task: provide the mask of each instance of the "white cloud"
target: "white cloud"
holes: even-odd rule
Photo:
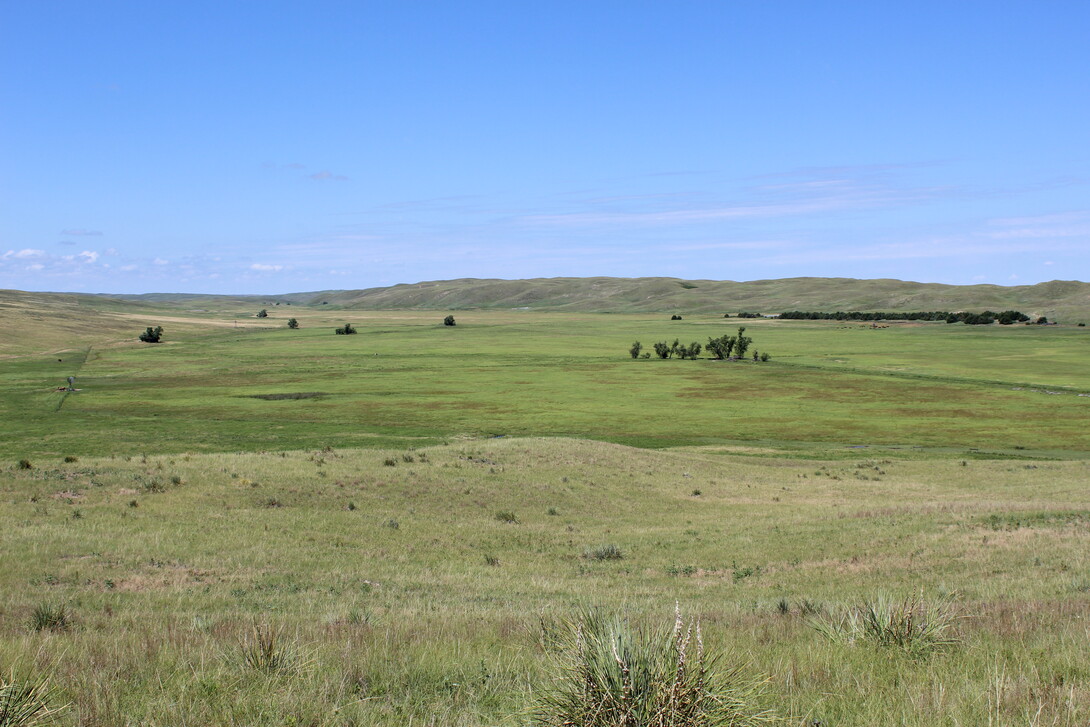
[[[167,265],[171,261],[157,257],[151,262],[156,265]]]
[[[2,255],[0,255],[0,259],[30,259],[34,258],[45,257],[47,253],[43,250],[35,249],[23,249],[18,251],[9,250]]]
[[[277,272],[283,270],[285,266],[279,265],[274,265],[255,263],[250,266],[251,270],[267,272]]]
[[[29,271],[35,272],[44,269],[45,266],[39,263],[29,265],[26,269]]]
[[[77,257],[82,258],[82,262],[91,263],[95,263],[99,257],[99,253],[95,251],[89,251],[85,250],[80,253]]]

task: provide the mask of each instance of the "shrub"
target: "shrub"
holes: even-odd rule
[[[456,322],[453,315],[447,315],[443,320],[443,326],[456,326]]]
[[[683,320],[682,316],[678,315],[674,314],[676,315],[672,315],[670,320],[673,321]]]
[[[685,623],[678,610],[673,629],[634,628],[622,619],[586,612],[565,628],[553,630],[556,637],[550,644],[554,658],[555,679],[540,690],[534,721],[547,727],[578,725],[582,727],[747,727],[777,721],[773,715],[753,706],[760,693],[761,680],[745,679],[739,666],[721,669],[717,658],[709,656],[705,651],[699,623]]]
[[[356,329],[349,323],[345,323],[343,327],[335,329],[336,335],[351,335],[357,333]]]
[[[518,524],[521,522],[514,513],[510,511],[498,511],[495,515],[495,519],[501,522],[512,524]]]
[[[73,625],[73,616],[70,610],[63,604],[38,604],[32,613],[30,621],[30,628],[35,631],[66,631]]]
[[[634,359],[639,358],[642,350],[642,345],[639,341],[635,341],[632,345],[629,350],[630,356]]]
[[[72,455],[68,455],[64,457],[64,463],[74,463],[79,461],[79,457]]]
[[[24,458],[19,460],[17,465],[18,469],[25,470],[33,469],[33,465],[29,459]]]
[[[584,550],[583,557],[587,559],[598,560],[618,560],[623,558],[623,554],[620,548],[613,544],[608,544]]]
[[[293,317],[288,319],[287,326],[291,329],[299,329],[299,323],[296,318]]]
[[[66,705],[54,708],[50,707],[49,702],[54,698],[54,690],[41,679],[20,678],[12,671],[7,677],[0,676],[0,727],[30,727],[51,722],[54,716],[66,708]]]
[[[155,327],[147,327],[145,332],[139,335],[139,340],[149,343],[159,343],[163,334],[163,329],[160,325]]]
[[[256,317],[260,318],[264,318],[268,317],[268,314],[266,309],[261,309],[256,315]]]
[[[849,644],[867,643],[879,648],[893,648],[918,656],[956,644],[958,640],[953,627],[958,617],[952,603],[946,599],[930,605],[920,596],[911,596],[900,601],[881,598],[811,621],[811,626],[828,639]]]
[[[760,356],[760,361],[765,362],[769,361],[771,357],[770,356],[767,352],[763,352]]]

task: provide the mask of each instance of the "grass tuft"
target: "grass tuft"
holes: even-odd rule
[[[951,601],[947,598],[930,604],[917,594],[901,600],[883,598],[865,602],[857,606],[813,618],[810,622],[811,626],[828,639],[848,644],[869,644],[875,647],[900,650],[917,657],[949,647],[959,642],[954,626],[959,617]]]
[[[63,604],[40,604],[33,610],[30,621],[30,628],[35,631],[66,631],[73,625],[74,621],[73,615],[69,608]]]
[[[619,547],[613,544],[607,544],[591,548],[587,548],[583,554],[583,558],[594,560],[618,560],[624,557],[623,553]]]

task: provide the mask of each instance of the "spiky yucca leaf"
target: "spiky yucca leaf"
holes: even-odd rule
[[[41,679],[18,678],[13,671],[7,678],[0,677],[0,727],[31,727],[49,722],[59,713],[67,706],[50,707],[49,703],[55,696],[54,689]]]
[[[650,629],[633,627],[618,617],[587,611],[568,624],[566,639],[561,640],[555,653],[557,672],[553,683],[541,691],[535,717],[538,724],[550,727],[746,727],[778,721],[771,713],[752,707],[762,682],[744,677],[741,667],[723,668],[705,652],[699,624],[691,621],[687,625],[677,611],[673,628]]]

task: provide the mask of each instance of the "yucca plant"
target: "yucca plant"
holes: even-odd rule
[[[254,622],[247,634],[239,639],[239,648],[244,664],[253,669],[269,673],[276,673],[292,671],[300,666],[294,644],[286,640],[283,627],[274,627],[265,622]]]
[[[54,697],[54,691],[45,681],[26,678],[17,678],[13,672],[7,677],[0,677],[0,727],[28,727],[48,723],[55,716],[66,708],[66,706],[52,707],[48,704]]]
[[[699,624],[692,621],[686,624],[677,610],[673,629],[635,629],[621,619],[587,611],[567,627],[555,653],[557,673],[553,682],[541,690],[534,717],[537,724],[552,727],[747,727],[779,721],[772,714],[752,706],[763,682],[743,677],[741,665],[722,669],[718,659],[706,654]]]
[[[918,656],[956,644],[959,640],[954,628],[959,616],[951,599],[943,599],[932,603],[926,602],[920,594],[900,600],[879,598],[842,611],[813,619],[810,623],[813,628],[829,639],[850,644],[867,643],[882,648],[893,648]]]

